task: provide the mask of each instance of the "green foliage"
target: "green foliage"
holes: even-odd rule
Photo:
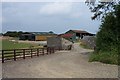
[[[98,33],[97,34],[96,45],[96,49],[94,53],[94,54],[91,55],[90,60],[91,61],[98,61],[106,63],[115,64],[119,64],[118,59],[119,59],[120,49],[119,51],[120,47],[120,5],[118,5],[114,7],[115,10],[114,11],[107,14],[106,17],[102,20],[102,24],[101,25]]]
[[[102,22],[102,24],[100,28],[100,30],[97,34],[96,44],[97,48],[96,46],[97,51],[101,50],[101,49],[105,51],[108,50],[106,51],[111,51],[112,47],[116,44],[116,39],[117,39],[116,35],[117,35],[115,31],[116,29],[114,25],[115,25],[115,18],[112,14],[108,14]]]
[[[90,60],[90,62],[95,61],[97,61],[109,64],[116,64],[117,66],[118,62],[118,56],[115,52],[114,54],[114,50],[113,52],[106,52],[92,53],[90,56],[89,62]]]
[[[112,13],[107,14],[105,18],[102,20],[102,24],[101,24],[99,32],[97,33],[96,46],[96,50],[98,51],[102,50],[103,51],[116,51],[117,50],[118,52],[118,47],[120,42],[119,38],[120,32],[118,31],[120,28],[120,26],[118,26],[120,22],[118,24],[118,20],[117,19],[119,16],[114,13],[116,12],[110,12]],[[118,8],[115,8],[115,11],[117,11]],[[119,13],[120,11],[120,10],[118,11]],[[120,5],[119,6],[120,8]]]
[[[94,15],[91,17],[93,21],[95,19],[100,19],[101,17],[101,19],[105,17],[107,13],[114,11],[114,7],[112,6],[117,5],[120,3],[120,0],[109,0],[107,1],[103,0],[99,0],[97,3],[97,0],[86,0],[86,2],[85,2],[88,6],[91,11]]]
[[[3,36],[16,37],[18,37],[22,34],[27,34],[29,32],[25,32],[19,31],[20,32],[14,31],[7,31],[7,32],[3,34]]]

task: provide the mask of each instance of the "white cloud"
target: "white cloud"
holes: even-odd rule
[[[0,17],[0,23],[2,23],[2,17]]]
[[[65,3],[57,2],[53,2],[55,3],[50,3],[45,5],[41,7],[40,12],[40,13],[45,14],[51,15],[58,14],[65,14],[70,13],[72,9],[73,3],[69,2],[71,3]]]
[[[0,22],[1,24],[6,21],[4,17],[0,16]]]
[[[78,12],[74,13],[76,12],[72,13],[70,17],[74,18],[78,18],[82,16],[84,14],[80,12]]]
[[[0,0],[3,2],[85,2],[87,0]]]

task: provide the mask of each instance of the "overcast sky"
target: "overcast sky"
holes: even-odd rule
[[[92,21],[91,18],[92,14],[84,2],[3,2],[2,5],[2,17],[0,14],[0,22],[2,22],[2,32],[11,31],[22,31],[39,32],[45,32],[52,31],[56,33],[63,33],[70,29],[78,30],[85,30],[92,33],[96,33],[98,30],[100,23],[100,21],[98,20]]]

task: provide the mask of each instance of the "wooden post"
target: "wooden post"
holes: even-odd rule
[[[49,47],[47,47],[47,54],[49,54]]]
[[[25,59],[25,49],[23,49],[23,59]]]
[[[44,48],[42,48],[42,52],[44,56]]]
[[[59,50],[60,52],[60,48],[59,46]]]
[[[55,51],[54,50],[54,46],[53,49],[53,54]]]
[[[32,48],[31,50],[31,59],[32,57]]]
[[[16,50],[14,50],[14,61],[16,61]]]
[[[4,51],[2,49],[2,63],[4,63]]]
[[[50,55],[52,52],[52,48],[50,48]]]
[[[39,49],[37,49],[37,56],[39,56]]]

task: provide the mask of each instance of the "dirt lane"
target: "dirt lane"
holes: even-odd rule
[[[15,61],[3,63],[2,67],[3,73],[3,77],[6,78],[117,78],[118,76],[118,67],[116,65],[102,64],[104,63],[94,62],[88,62],[88,59],[89,53],[87,53],[93,51],[91,50],[84,49],[79,47],[79,44],[74,44],[74,50],[68,51],[61,51],[57,52],[54,54],[48,55],[37,57],[31,59],[31,58],[28,59]]]

